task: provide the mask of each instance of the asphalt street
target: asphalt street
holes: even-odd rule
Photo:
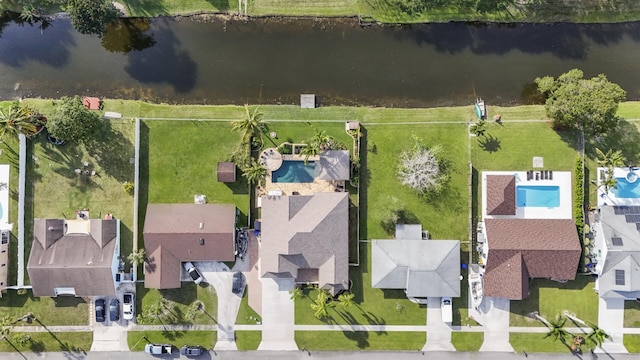
[[[564,354],[525,353],[481,352],[396,352],[364,351],[338,352],[328,351],[211,351],[198,359],[206,360],[221,359],[234,360],[249,359],[282,360],[323,359],[371,360],[408,359],[467,360],[500,360],[523,359],[573,359],[596,360],[627,359],[638,359],[638,354],[613,354],[599,353],[595,354],[587,353],[581,356],[575,356],[568,353]],[[174,353],[163,357],[154,357],[142,352],[97,352],[85,353],[79,352],[33,353],[4,353],[0,355],[0,359],[22,359],[81,360],[85,359],[92,360],[160,359],[181,359],[179,353],[175,350]]]

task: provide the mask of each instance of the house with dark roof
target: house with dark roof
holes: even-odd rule
[[[372,287],[386,289],[404,289],[408,298],[418,300],[430,297],[460,297],[460,242],[456,240],[428,240],[423,234],[421,225],[412,225],[396,224],[396,240],[372,240]]]
[[[181,262],[192,261],[235,261],[234,247],[236,216],[236,209],[235,205],[219,204],[148,204],[143,233],[147,260],[144,265],[145,279],[145,287],[163,289],[180,288],[182,269]]]
[[[592,226],[592,232],[593,248],[588,255],[591,260],[592,269],[598,276],[595,287],[602,299],[616,299],[635,300],[640,298],[640,206],[635,205],[613,206],[608,205],[599,207],[595,222]]]
[[[315,177],[322,180],[335,181],[342,181],[350,179],[350,156],[348,150],[326,150],[321,153],[318,160],[315,164]]]
[[[75,220],[55,219],[34,219],[34,237],[28,262],[27,269],[32,287],[34,296],[45,296],[54,297],[60,295],[71,295],[80,297],[89,296],[114,296],[116,291],[116,275],[120,263],[118,258],[120,251],[120,222],[116,219],[103,220],[97,219],[79,219]]]
[[[481,263],[484,267],[483,282],[483,292],[485,296],[518,300],[526,298],[529,294],[529,279],[534,278],[546,278],[559,281],[574,280],[582,251],[572,214],[571,197],[571,172],[546,172],[540,171],[536,175],[524,172],[482,172],[483,221],[478,228],[478,243],[482,246]]]
[[[311,195],[273,196],[262,196],[262,206],[260,260],[260,277],[289,278],[300,284],[311,283],[329,291],[333,295],[349,287],[348,249],[349,231],[349,201],[347,192],[322,192]]]

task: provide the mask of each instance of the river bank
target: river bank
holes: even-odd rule
[[[610,23],[636,21],[640,20],[640,3],[636,0],[618,0],[604,3],[599,0],[586,0],[568,3],[551,0],[532,1],[528,0],[512,1],[508,0],[448,1],[435,5],[431,2],[430,6],[422,5],[416,0],[391,1],[385,0],[258,0],[192,0],[188,1],[174,0],[143,1],[135,0],[120,0],[117,2],[127,16],[135,17],[182,16],[196,16],[204,14],[240,15],[251,17],[276,16],[283,17],[359,17],[366,23],[399,23],[403,24],[460,21],[466,22],[470,21],[512,23],[520,22],[539,23],[564,22],[585,23]],[[36,0],[33,5],[48,15],[64,11],[64,1]],[[21,2],[7,1],[0,3],[0,11],[4,10],[22,12]],[[417,9],[412,11],[400,11],[397,3],[418,4]]]

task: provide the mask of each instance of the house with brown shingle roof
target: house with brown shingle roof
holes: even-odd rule
[[[182,268],[181,263],[188,261],[235,261],[234,248],[236,216],[236,209],[235,205],[219,204],[148,204],[143,232],[147,261],[144,266],[145,276],[145,287],[162,289],[179,288],[180,284]]]
[[[316,284],[334,295],[340,291],[349,288],[348,250],[349,230],[349,201],[347,192],[322,192],[311,195],[274,196],[263,196],[262,203],[260,262],[260,277],[292,278],[297,283],[305,284],[310,283]]]
[[[478,236],[485,241],[483,246],[482,257],[485,267],[483,277],[483,291],[485,296],[518,300],[526,298],[529,293],[529,278],[546,278],[559,281],[574,280],[582,251],[572,214],[571,199],[571,172],[554,172],[551,178],[539,175],[538,180],[530,179],[525,172],[483,172],[483,222]],[[557,196],[557,206],[545,207],[544,202],[536,199],[545,196]]]
[[[76,220],[54,219],[34,219],[34,237],[28,262],[27,269],[32,287],[34,296],[45,296],[72,295],[80,297],[89,296],[114,296],[116,291],[116,275],[119,266],[120,240],[120,222],[116,219],[103,220],[97,219],[80,219]]]

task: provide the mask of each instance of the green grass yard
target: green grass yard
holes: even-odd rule
[[[52,333],[44,332],[40,333],[32,332],[27,333],[11,332],[8,336],[9,341],[0,341],[0,352],[15,352],[17,348],[19,352],[34,353],[39,356],[45,352],[65,352],[66,358],[82,358],[84,353],[91,348],[93,337],[93,333],[89,332],[60,332]],[[21,345],[15,340],[16,336],[27,335],[31,338],[27,343]]]
[[[426,334],[423,332],[357,332],[347,331],[343,332],[339,331],[297,331],[295,334],[295,340],[299,349],[314,350],[338,350],[347,351],[370,350],[383,350],[387,351],[396,350],[414,350],[419,351],[424,345],[426,341]]]
[[[634,334],[625,334],[623,339],[623,343],[627,350],[631,353],[640,353],[640,335]]]
[[[172,306],[166,309],[167,317],[158,319],[150,315],[145,315],[144,324],[201,324],[210,325],[217,324],[217,298],[214,287],[207,284],[206,287],[197,285],[194,283],[182,283],[181,287],[177,289],[167,289],[161,290],[144,288],[143,284],[139,283],[136,290],[137,295],[136,300],[136,305],[139,317],[143,309],[148,309],[159,302],[161,298],[167,299]],[[204,306],[204,312],[200,313],[193,319],[189,319],[187,315],[189,309],[195,300],[199,300],[203,302]]]
[[[131,351],[144,351],[144,346],[148,343],[164,343],[173,344],[176,348],[180,348],[183,345],[198,345],[210,350],[214,348],[217,338],[216,331],[178,331],[170,330],[168,331],[128,331],[127,336],[128,346]]]
[[[257,350],[262,338],[262,331],[235,331],[235,340],[238,350],[243,351],[253,350]]]
[[[461,351],[474,352],[479,350],[481,346],[484,339],[484,333],[480,332],[452,332],[451,337],[451,341],[457,351]]]
[[[598,297],[594,290],[594,279],[590,276],[586,276],[578,275],[575,280],[563,284],[544,279],[533,279],[530,283],[530,296],[526,299],[518,301],[511,301],[510,326],[545,326],[539,321],[526,316],[533,311],[538,311],[541,316],[549,320],[566,310],[583,320],[588,322],[597,323],[598,317]],[[573,326],[572,322],[568,321],[567,326]]]
[[[624,322],[624,327],[632,328],[636,328],[640,327],[640,304],[636,301],[625,301]]]
[[[252,290],[251,287],[247,286],[244,293],[242,298],[240,307],[237,316],[236,320],[236,324],[245,324],[254,325],[261,322],[261,318],[248,304],[248,300],[249,292]]]
[[[571,352],[567,347],[559,341],[554,341],[552,337],[548,338],[544,338],[545,334],[543,333],[511,333],[509,337],[510,344],[516,352],[524,352],[528,354],[537,353],[562,353],[566,352],[568,356]]]
[[[31,312],[40,322],[34,321],[31,325],[42,325],[46,326],[59,325],[87,325],[89,317],[88,305],[82,298],[68,297],[48,298],[50,297],[33,297],[31,290],[27,290],[27,293],[23,295],[18,295],[16,290],[8,290],[0,300],[0,313],[3,316],[8,315],[12,320],[16,320],[21,317]],[[20,323],[16,325],[30,325],[26,323]]]

